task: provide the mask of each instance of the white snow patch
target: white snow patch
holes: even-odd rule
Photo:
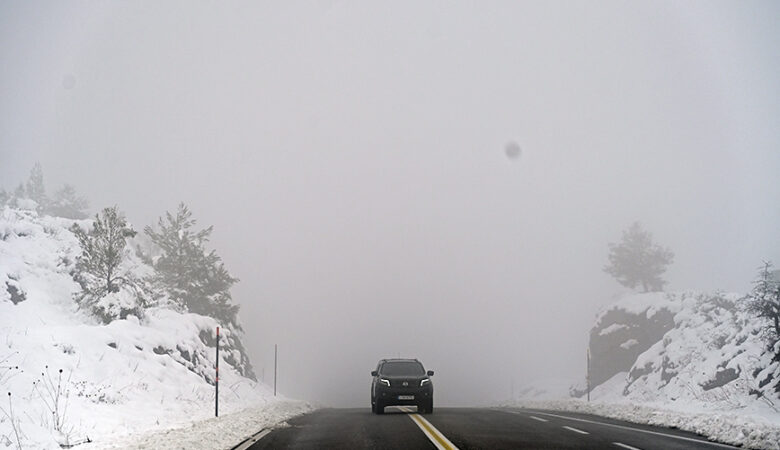
[[[610,334],[614,332],[630,328],[626,325],[622,324],[617,324],[617,323],[609,326],[603,329],[599,332],[599,335],[602,336]]]
[[[662,292],[646,293],[639,295],[629,295],[622,297],[617,301],[611,304],[601,311],[597,317],[596,324],[602,318],[607,311],[614,309],[620,309],[631,314],[637,314],[635,315],[645,314],[648,319],[651,318],[661,310],[665,309],[675,313],[681,309],[680,303],[674,297]]]

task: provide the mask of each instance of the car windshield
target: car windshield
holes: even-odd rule
[[[398,375],[403,376],[413,376],[424,375],[425,372],[421,363],[414,361],[396,361],[394,362],[385,362],[381,368],[380,373],[384,375],[394,376]]]

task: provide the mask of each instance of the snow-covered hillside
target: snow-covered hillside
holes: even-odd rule
[[[514,400],[515,404],[591,412],[632,421],[677,427],[704,434],[720,441],[755,448],[780,448],[780,363],[774,361],[761,338],[761,322],[745,310],[743,296],[735,294],[682,292],[637,294],[627,296],[602,310],[590,334],[592,392],[590,404],[585,401],[585,383],[581,382],[567,392],[562,389],[538,387],[524,391],[533,394]]]
[[[129,439],[129,435],[180,426],[214,416],[214,377],[216,321],[211,318],[158,307],[147,309],[141,318],[132,315],[105,325],[76,306],[72,296],[80,288],[70,275],[80,246],[69,228],[75,221],[59,218],[38,216],[34,211],[5,208],[0,215],[0,393],[0,448],[52,448],[92,440],[85,448],[110,445],[115,439]],[[265,386],[243,376],[231,363],[246,361],[239,348],[231,345],[231,331],[223,330],[225,349],[220,354],[220,412],[229,413],[248,408],[266,407],[291,414],[301,412],[306,406],[282,408]],[[152,270],[128,245],[126,265],[140,279]],[[110,295],[106,303],[120,306],[129,302],[128,293],[121,291]],[[285,413],[270,416],[283,421]]]

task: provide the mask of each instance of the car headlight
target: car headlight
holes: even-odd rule
[[[426,378],[421,380],[420,385],[421,387],[429,383],[430,383],[430,379]]]
[[[384,384],[388,387],[390,387],[390,381],[387,379],[382,378],[382,379],[378,380],[380,381],[380,383]]]

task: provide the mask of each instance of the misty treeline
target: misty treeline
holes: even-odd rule
[[[87,217],[88,201],[82,196],[78,195],[74,187],[66,183],[50,196],[46,192],[41,164],[35,163],[26,182],[21,183],[10,193],[0,186],[0,208],[7,205],[11,207],[34,210],[43,215],[49,215],[73,219],[83,219]]]
[[[182,202],[174,212],[166,212],[158,221],[156,228],[147,225],[142,236],[128,224],[124,215],[117,206],[108,207],[97,213],[89,226],[79,223],[73,224],[71,228],[79,244],[81,252],[74,263],[71,274],[82,289],[74,296],[79,307],[87,310],[106,323],[132,315],[142,318],[147,308],[161,306],[211,317],[236,330],[241,330],[237,317],[239,308],[232,300],[230,289],[239,280],[230,275],[216,251],[206,249],[213,227],[198,229],[192,211]],[[10,193],[0,187],[0,207],[8,206],[19,209],[34,210],[39,214],[78,220],[87,218],[88,201],[67,183],[50,197],[46,192],[42,167],[36,162],[27,180]],[[147,244],[145,250],[138,241],[133,249],[129,244],[136,236]],[[152,268],[151,272],[138,265],[139,260]]]
[[[673,262],[674,254],[670,249],[654,242],[652,234],[648,231],[644,230],[639,222],[635,222],[623,231],[621,241],[617,243],[609,243],[608,264],[602,270],[611,275],[622,285],[631,289],[640,289],[644,292],[661,292],[666,282],[662,277],[669,265]],[[769,351],[773,353],[775,361],[780,361],[780,270],[773,270],[772,262],[765,262],[759,269],[757,277],[753,282],[754,288],[744,297],[743,308],[757,318],[765,322],[763,337]]]

